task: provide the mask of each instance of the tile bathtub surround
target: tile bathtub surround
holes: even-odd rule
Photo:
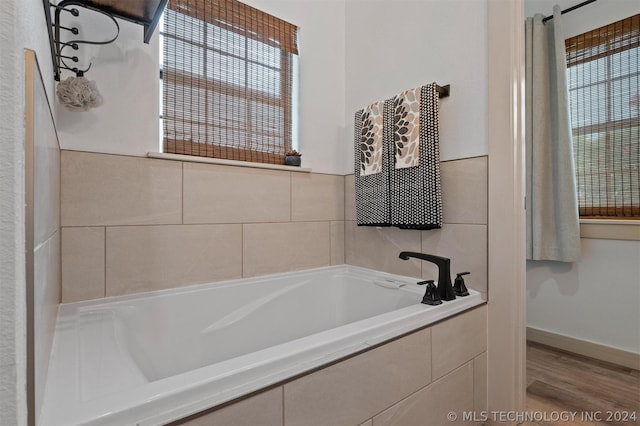
[[[486,156],[442,162],[444,225],[442,230],[424,231],[361,227],[355,226],[354,177],[258,169],[71,151],[62,151],[62,188],[61,213],[64,230],[79,227],[104,227],[106,235],[122,237],[107,239],[101,254],[98,240],[88,241],[80,230],[73,236],[79,245],[90,244],[86,251],[63,238],[63,287],[66,301],[100,297],[100,268],[106,269],[106,294],[121,294],[183,285],[189,277],[211,281],[240,276],[250,276],[344,263],[428,279],[437,277],[432,266],[416,260],[404,261],[397,258],[399,252],[405,250],[428,252],[452,258],[452,273],[468,269],[473,273],[465,279],[469,287],[478,290],[486,297],[486,187],[487,165]],[[146,225],[186,227],[191,224],[230,226],[235,224],[241,227],[239,269],[235,258],[218,273],[202,265],[194,274],[158,274],[153,271],[144,279],[137,269],[139,265],[164,265],[174,248],[171,238],[146,239],[147,243],[131,243],[136,249],[135,262],[127,262],[122,251],[126,238],[125,228],[110,235],[111,228]],[[189,252],[188,246],[192,244],[202,249],[203,243],[194,233],[165,229],[165,233],[178,232],[181,251]],[[237,250],[237,235],[232,233],[207,248],[220,252]],[[179,256],[169,259],[175,271],[188,271],[192,264],[189,256]],[[79,271],[91,271],[91,284]],[[124,277],[123,270],[138,276],[131,278]],[[75,273],[70,266],[75,263],[80,268]],[[117,284],[115,280],[122,277],[126,283]]]
[[[184,424],[191,426],[222,424],[247,425],[273,421],[282,426],[306,425],[413,426],[456,424],[464,424],[463,412],[486,411],[486,351],[475,355],[480,344],[460,331],[471,324],[486,326],[486,306],[482,306],[313,372],[238,402],[188,418]],[[440,360],[451,356],[449,345],[453,345],[461,354],[445,365]],[[446,343],[435,343],[434,334],[441,340],[445,332],[450,334]],[[265,411],[265,418],[270,420],[256,421],[253,414]],[[446,417],[453,410],[459,418],[452,422]],[[444,369],[437,378],[435,368]],[[479,328],[475,327],[470,332],[477,332]],[[479,333],[486,337],[486,330]]]
[[[61,226],[137,225],[156,224],[179,224],[182,220],[182,164],[177,162],[126,156],[69,151],[62,151],[61,162]]]
[[[283,422],[283,405],[282,398],[283,390],[280,386],[253,396],[215,411],[198,416],[191,419],[185,419],[171,424],[171,426],[211,426],[216,425],[253,426],[257,425],[264,426],[282,426]]]
[[[487,307],[485,305],[466,313],[437,324],[432,327],[432,344],[434,349],[432,355],[432,372],[434,380],[441,377],[461,364],[469,361],[486,351],[487,339]]]
[[[339,265],[345,263],[345,221],[332,221],[331,224],[331,265]]]
[[[344,211],[344,177],[335,175],[294,173],[292,176],[291,187],[293,204],[292,209],[292,221],[318,221],[322,220],[343,221],[345,216]]]
[[[184,163],[184,223],[240,223],[263,222],[287,222],[291,220],[290,175],[286,172],[227,166],[214,166],[196,163]]]
[[[32,311],[32,317],[26,319],[27,326],[27,341],[33,342],[23,349],[28,364],[33,363],[33,370],[27,373],[27,388],[18,392],[25,392],[34,399],[26,405],[32,415],[30,419],[38,423],[45,388],[51,350],[53,344],[57,313],[60,300],[61,277],[60,222],[60,151],[56,130],[37,62],[35,52],[25,49],[25,86],[24,147],[24,176],[25,223],[24,246],[27,272],[26,284],[32,291],[27,290],[27,311]],[[5,392],[8,384],[15,383],[15,366],[0,357],[0,400],[16,401],[14,391]],[[0,338],[8,337],[4,331],[8,327],[0,327]],[[0,401],[0,412],[4,406]],[[19,314],[19,322],[24,323]]]
[[[430,329],[425,329],[311,374],[284,385],[285,426],[314,424],[321,425],[356,425],[430,383],[431,379],[431,344]]]
[[[66,303],[105,297],[105,227],[79,227],[77,228],[62,228],[62,255],[62,302]]]
[[[441,162],[441,181],[443,196],[443,215],[445,223],[478,224],[487,224],[488,210],[488,160],[487,156]]]
[[[472,412],[474,405],[474,374],[473,361],[470,361],[402,401],[396,404],[373,418],[373,426],[382,426],[397,425],[408,426],[439,425],[463,425],[469,423],[463,419],[463,412]],[[459,417],[453,420],[448,417],[451,412],[456,413]]]
[[[355,221],[345,221],[345,260],[347,264],[380,270],[385,272],[415,277],[420,277],[421,271],[420,261],[415,259],[405,260],[399,259],[398,255],[402,251],[412,251],[419,252],[421,248],[421,232],[414,230],[406,230],[390,227],[381,228],[357,226]]]
[[[457,273],[466,271],[472,273],[463,277],[466,286],[482,293],[484,299],[486,299],[487,291],[487,225],[467,224],[446,224],[443,228],[435,230],[421,232],[421,251],[425,253],[432,253],[441,254],[451,259],[451,279],[453,284]],[[422,279],[438,279],[438,267],[430,262],[422,262]]]
[[[34,250],[34,288],[33,292],[34,302],[34,357],[35,393],[36,409],[40,409],[43,399],[51,349],[53,344],[58,307],[60,300],[60,232],[56,231],[53,235]]]
[[[242,277],[242,224],[213,225],[181,225],[108,227],[106,231],[106,295],[111,296],[178,287],[181,286]]]
[[[345,176],[345,191],[344,189],[345,199],[344,203],[345,207],[345,221],[356,221],[355,194],[355,178],[353,174]]]
[[[487,411],[488,403],[488,387],[487,364],[487,353],[483,352],[482,354],[474,358],[474,411],[477,413]]]
[[[183,285],[280,272],[344,263],[344,176],[259,169],[71,151],[62,151],[62,174],[63,191],[61,206],[63,221],[62,249],[63,281],[63,301],[67,302],[176,287]]]
[[[263,224],[243,224],[243,239],[242,243],[243,257],[243,267],[242,276],[250,277],[285,271],[291,271],[326,266],[330,266],[331,254],[331,222],[292,222],[291,223]]]

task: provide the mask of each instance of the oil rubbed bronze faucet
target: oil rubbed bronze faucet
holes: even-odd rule
[[[436,264],[438,267],[438,281],[437,285],[440,299],[446,301],[454,300],[456,297],[451,281],[450,272],[450,259],[448,258],[438,256],[429,254],[414,252],[406,252],[404,251],[399,254],[399,258],[406,260],[412,257]]]

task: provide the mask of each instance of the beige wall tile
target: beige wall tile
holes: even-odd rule
[[[109,296],[163,289],[241,277],[241,245],[242,235],[241,225],[183,225],[108,227],[106,235],[106,292]]]
[[[486,351],[487,343],[487,309],[485,305],[435,325],[432,328],[432,367],[434,379],[442,376]]]
[[[80,227],[78,228],[62,228],[62,302],[66,303],[105,297],[105,227]]]
[[[217,410],[203,414],[202,415],[177,422],[178,425],[194,426],[282,426],[282,395],[283,391],[282,387],[277,387]]]
[[[310,173],[292,173],[291,180],[292,221],[303,221],[344,220],[344,176]]]
[[[353,174],[345,176],[345,220],[356,221],[355,196],[355,178]]]
[[[487,156],[473,158],[441,162],[441,181],[443,197],[443,219],[445,223],[464,223],[487,224],[487,207],[488,203],[487,178]]]
[[[34,305],[34,351],[35,397],[36,407],[41,407],[49,364],[49,358],[54,337],[58,308],[60,301],[60,232],[55,232],[52,236],[36,248],[33,259],[34,283],[33,301]]]
[[[462,425],[470,423],[463,420],[463,411],[471,412],[473,408],[473,362],[466,364],[381,413],[373,418],[373,426],[391,426],[395,425],[408,426],[443,425]],[[455,420],[449,417],[452,412],[457,416]]]
[[[305,269],[330,265],[330,222],[293,222],[289,223],[257,224],[243,224],[243,276],[248,277],[273,273]]]
[[[0,222],[2,247],[9,236],[24,236],[24,221],[28,227],[26,240],[21,240],[22,248],[27,243],[28,252],[15,257],[21,261],[23,269],[26,265],[33,275],[29,279],[33,292],[27,297],[33,301],[33,312],[27,322],[33,325],[32,335],[27,337],[33,340],[33,365],[28,367],[33,375],[34,413],[35,424],[39,422],[60,298],[60,150],[55,126],[42,77],[37,64],[35,52],[27,49],[25,53],[25,83],[26,105],[18,106],[16,111],[25,110],[25,133],[24,146],[19,142],[14,144],[16,149],[22,149],[26,156],[19,162],[13,152],[3,152],[3,163],[0,167],[3,176],[11,174],[10,170],[22,170],[29,174],[16,179],[24,184],[26,177],[29,182],[23,201],[32,202],[24,211],[23,224],[14,230],[10,225],[19,221],[4,214]],[[0,370],[0,419],[0,423],[10,424],[27,413],[21,403],[24,399],[24,383],[20,383],[23,376],[24,358],[22,343],[24,337],[17,338],[16,332],[24,325],[24,311],[18,307],[21,303],[14,300],[16,291],[24,288],[24,284],[11,282],[11,276],[24,277],[24,268],[21,274],[14,270],[5,277],[14,258],[9,254],[9,262],[2,261],[2,283],[0,291],[1,306],[17,309],[0,309],[0,365],[14,364]],[[9,182],[14,180],[3,179],[3,188]],[[11,199],[20,200],[16,193]],[[7,186],[7,194],[14,188]],[[17,354],[11,349],[18,347]],[[7,117],[3,116],[3,122],[7,122]],[[2,198],[3,207],[7,200]],[[15,245],[7,242],[6,247]],[[3,98],[7,97],[3,89]]]
[[[457,273],[467,271],[472,274],[464,276],[466,286],[482,293],[486,300],[487,286],[487,225],[451,224],[445,223],[441,229],[426,231],[422,231],[422,252],[451,258],[451,279],[453,284]],[[422,262],[422,277],[426,279],[438,279],[438,267],[430,262]]]
[[[385,272],[415,277],[420,277],[421,267],[419,260],[411,259],[407,261],[399,259],[398,255],[402,251],[420,251],[421,243],[421,232],[414,230],[403,230],[396,228],[379,228],[362,226],[358,227],[354,221],[345,221],[345,260],[347,264],[370,268]]]
[[[337,265],[345,263],[345,221],[332,221],[331,224],[331,265]]]
[[[70,151],[62,151],[61,164],[62,181],[61,196],[61,226],[133,225],[152,224],[181,224],[182,176],[182,166],[180,162],[154,159]]]
[[[184,223],[235,223],[258,222],[285,222],[290,220],[291,193],[290,172],[193,163],[184,162]]]
[[[36,123],[34,141],[33,189],[34,231],[34,247],[40,245],[52,236],[55,232],[59,231],[60,221],[60,152],[54,126],[46,105],[47,111],[40,111],[43,116],[43,123]]]
[[[359,426],[373,426],[373,419],[370,419],[360,424]]]
[[[487,353],[485,352],[474,359],[473,365],[474,371],[474,412],[479,413],[488,409],[488,398],[487,391],[488,387],[487,374]]]
[[[412,334],[390,343],[341,362],[284,385],[285,426],[303,425],[358,425],[392,404],[406,397],[430,382],[430,333],[427,329]]]

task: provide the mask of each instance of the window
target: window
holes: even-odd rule
[[[567,62],[567,75],[568,79],[579,211],[581,217],[640,218],[640,62],[640,14],[566,40]]]
[[[163,152],[284,165],[284,154],[292,147],[292,90],[294,75],[294,57],[297,53],[297,27],[235,0],[170,0],[164,16],[163,29],[163,62],[162,69],[163,91]]]

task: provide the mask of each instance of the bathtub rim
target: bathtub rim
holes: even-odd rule
[[[395,310],[283,343],[229,360],[203,367],[143,385],[140,397],[131,402],[131,395],[138,396],[138,392],[128,389],[120,394],[104,396],[97,401],[69,401],[68,411],[73,411],[76,416],[72,418],[52,418],[60,423],[74,421],[92,425],[129,424],[134,421],[139,425],[155,425],[176,421],[223,405],[288,381],[346,359],[484,304],[480,294],[470,289],[471,295],[433,308],[418,304]],[[385,277],[406,282],[407,286],[401,290],[421,293],[425,290],[415,284],[420,279],[381,272],[351,265],[336,265],[325,267],[196,285],[110,297],[61,305],[59,319],[65,315],[71,315],[84,307],[97,306],[138,299],[204,290],[214,287],[242,284],[249,285],[258,281],[323,272],[351,272],[368,276]],[[225,374],[225,367],[239,365],[237,375]],[[258,375],[252,375],[256,369],[267,365],[267,371]],[[240,385],[232,386],[225,383],[237,382],[240,377]],[[250,367],[242,367],[246,361],[250,361]],[[58,346],[58,334],[54,345]]]

